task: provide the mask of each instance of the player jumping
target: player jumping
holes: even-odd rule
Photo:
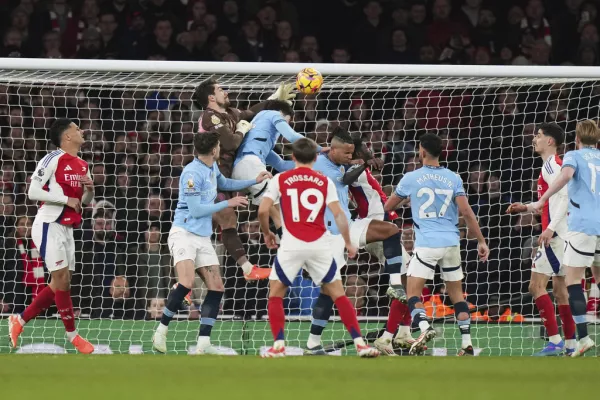
[[[596,343],[589,337],[586,313],[586,301],[581,282],[584,277],[586,268],[591,267],[595,280],[599,283],[600,273],[600,181],[597,176],[600,172],[600,152],[596,147],[600,139],[600,132],[596,123],[591,120],[585,120],[578,123],[576,127],[576,141],[577,150],[568,152],[564,157],[561,173],[538,201],[529,205],[529,209],[542,212],[546,203],[568,183],[568,221],[567,246],[565,250],[563,263],[566,269],[566,282],[570,307],[577,329],[579,339],[575,351],[570,355],[577,358],[594,347]],[[547,247],[552,245],[551,236],[543,234],[540,238],[540,244]]]
[[[16,348],[25,324],[55,303],[65,328],[68,339],[80,353],[89,354],[94,351],[93,345],[81,337],[76,330],[70,288],[72,274],[75,269],[75,246],[73,230],[81,224],[81,215],[82,205],[88,204],[93,198],[94,190],[88,164],[77,155],[85,140],[81,129],[68,119],[57,119],[50,128],[50,140],[58,149],[46,155],[38,164],[33,174],[28,194],[31,200],[43,202],[39,209],[32,226],[32,239],[39,251],[51,276],[50,284],[40,292],[22,314],[10,316],[8,320],[10,344],[12,348]]]
[[[285,320],[283,299],[289,286],[302,268],[306,269],[315,283],[321,285],[321,290],[332,298],[338,309],[343,323],[354,340],[358,355],[362,357],[377,357],[380,353],[367,345],[362,337],[355,310],[345,293],[341,281],[340,271],[333,255],[331,238],[325,225],[325,210],[328,209],[335,221],[350,257],[355,257],[357,249],[351,244],[347,218],[340,204],[335,187],[331,179],[311,169],[317,158],[318,146],[311,140],[305,138],[295,141],[293,147],[293,157],[297,168],[277,175],[271,180],[258,211],[260,224],[268,248],[277,248],[276,237],[269,229],[269,215],[274,202],[280,201],[284,231],[271,275],[268,308],[269,321],[275,344],[264,354],[265,358],[283,357],[285,353],[284,328]]]
[[[252,128],[245,137],[239,148],[234,164],[232,175],[233,179],[251,179],[266,170],[266,166],[270,165],[281,172],[293,167],[293,163],[283,161],[273,150],[280,136],[292,143],[304,137],[293,130],[289,124],[293,115],[293,109],[287,102],[279,100],[266,101],[263,110],[256,115],[252,122]],[[268,182],[248,188],[252,198],[252,203],[257,206],[261,204],[262,197],[266,190]],[[281,226],[278,213],[274,214],[273,209],[270,214],[277,226]],[[317,150],[322,151],[319,145]]]
[[[250,129],[252,125],[249,121],[263,108],[266,102],[259,103],[248,110],[242,111],[231,107],[227,92],[223,89],[215,79],[210,79],[201,83],[196,87],[193,97],[195,104],[200,108],[204,110],[199,121],[199,133],[218,131],[221,145],[221,156],[219,162],[219,168],[222,175],[230,179],[236,152],[245,135]],[[228,253],[235,259],[237,264],[241,267],[247,280],[266,279],[270,273],[270,268],[260,268],[251,264],[248,260],[246,253],[237,231],[237,219],[235,211],[230,207],[214,214],[214,218],[221,228],[222,241]],[[291,93],[292,85],[282,84],[268,100],[277,99],[291,103],[295,95]],[[218,192],[218,200],[228,200],[232,195],[227,192]]]
[[[403,261],[389,263],[385,257],[385,249],[384,242],[388,246],[397,246],[400,241],[400,233],[383,242],[376,242],[368,244],[365,249],[379,260],[384,262],[384,271],[390,275],[390,286],[387,293],[392,299],[390,306],[394,311],[390,312],[386,327],[381,337],[375,340],[374,346],[386,354],[390,354],[394,348],[410,349],[414,341],[411,335],[411,317],[407,304],[400,301],[395,297],[396,291],[394,287],[399,285],[406,286],[406,265]],[[345,175],[345,182],[349,184],[349,190],[356,205],[356,210],[359,218],[368,218],[383,221],[393,221],[399,217],[394,210],[388,213],[384,212],[384,205],[387,200],[387,196],[379,183],[373,176],[368,165],[375,165],[375,160],[369,150],[364,144],[360,136],[354,138],[355,147],[353,160],[362,160],[363,164],[351,168]],[[402,247],[402,260],[407,251]]]
[[[212,215],[224,209],[248,205],[247,198],[240,196],[214,203],[219,190],[238,191],[270,178],[271,174],[265,171],[254,180],[238,181],[226,178],[220,173],[217,163],[220,151],[219,134],[214,131],[195,136],[194,144],[198,157],[184,168],[180,181],[179,199],[177,204],[172,228],[168,238],[168,245],[172,255],[178,278],[178,284],[170,293],[159,325],[152,339],[154,348],[161,353],[167,353],[166,344],[168,325],[181,306],[193,286],[194,272],[198,269],[208,291],[202,304],[200,326],[196,354],[216,354],[217,350],[210,344],[210,334],[217,317],[224,290],[223,283],[220,273],[220,263],[210,239],[212,234]]]
[[[547,201],[543,208],[541,217],[543,231],[542,240],[549,242],[549,246],[540,246],[533,262],[529,290],[534,299],[540,315],[549,337],[549,342],[544,349],[534,355],[538,356],[552,356],[564,353],[568,355],[573,353],[576,345],[575,334],[575,324],[569,305],[569,298],[565,280],[565,271],[562,264],[567,227],[567,217],[568,201],[567,188],[565,187]],[[534,149],[544,161],[538,181],[538,198],[542,198],[549,186],[556,180],[560,173],[562,161],[557,154],[557,149],[564,141],[564,131],[556,123],[544,123],[539,126],[537,134],[534,140]],[[553,281],[553,293],[557,303],[566,341],[563,341],[559,333],[554,306],[546,288],[551,276]],[[520,203],[514,203],[508,208],[507,213],[518,213],[527,212],[528,206]]]
[[[334,133],[330,151],[326,154],[319,155],[315,164],[314,169],[324,174],[334,182],[342,208],[349,220],[350,214],[348,207],[348,185],[354,178],[346,176],[347,168],[352,159],[355,145],[353,139],[345,130],[338,128]],[[350,221],[350,237],[353,245],[358,248],[364,248],[367,244],[379,241],[384,241],[384,251],[388,264],[396,264],[399,271],[402,259],[399,230],[395,224],[375,219],[364,218]],[[333,301],[325,293],[321,293],[318,298],[313,308],[313,319],[306,350],[306,354],[316,355],[324,354],[321,342],[321,335],[332,313]],[[346,263],[342,238],[332,215],[327,210],[326,214],[327,228],[333,234],[336,260],[341,269]],[[395,285],[391,285],[393,291],[389,291],[398,302],[407,301],[403,286],[399,282]],[[397,321],[402,320],[399,307],[390,307],[390,319]],[[384,350],[385,354],[391,355],[395,354],[391,345],[391,338],[390,343]]]
[[[408,268],[408,283],[407,287],[408,303],[413,321],[419,326],[421,333],[410,349],[411,355],[420,352],[425,344],[435,337],[435,331],[428,322],[421,296],[426,281],[433,279],[437,264],[441,269],[441,276],[444,281],[449,296],[454,305],[455,314],[462,339],[461,351],[457,355],[462,356],[474,355],[470,333],[470,315],[468,305],[464,299],[462,288],[463,273],[461,267],[458,221],[458,211],[462,214],[469,230],[475,233],[478,241],[478,253],[482,262],[488,259],[489,249],[482,234],[475,216],[467,200],[462,181],[459,175],[439,165],[439,158],[443,148],[442,139],[435,134],[427,133],[420,138],[419,153],[423,165],[420,169],[408,173],[402,178],[395,191],[385,205],[384,209],[389,212],[410,201],[414,226],[416,230],[415,249]]]

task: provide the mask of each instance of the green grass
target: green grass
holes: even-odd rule
[[[103,356],[0,355],[0,399],[113,399],[210,399],[278,399],[379,399],[394,398],[415,400],[424,399],[508,399],[547,400],[595,396],[600,362],[597,358],[570,359],[562,358],[513,358],[401,357],[364,360],[353,357],[289,357],[285,359],[265,360],[252,356],[241,357],[135,356],[124,355]]]

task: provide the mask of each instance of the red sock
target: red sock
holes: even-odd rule
[[[386,327],[386,331],[390,333],[395,334],[401,322],[404,318],[406,306],[396,299],[391,302],[389,313]]]
[[[537,307],[541,318],[546,329],[548,336],[558,335],[558,327],[556,319],[555,309],[551,299],[547,293],[542,296],[538,297],[535,301]]]
[[[39,292],[32,302],[24,311],[21,316],[24,321],[27,322],[39,315],[42,311],[50,307],[54,303],[55,299],[55,294],[49,285]]]
[[[70,291],[59,291],[57,290],[55,295],[56,305],[64,325],[67,332],[71,332],[75,331],[75,322],[73,310],[72,299],[71,301]]]
[[[565,339],[576,339],[576,326],[572,314],[571,310],[569,305],[559,305],[558,307],[560,318],[562,322],[563,331]]]
[[[410,327],[412,323],[412,317],[410,311],[410,310],[407,304],[402,304],[405,308],[405,310],[403,320],[401,323],[401,325]]]
[[[283,298],[279,297],[269,297],[268,302],[268,313],[269,321],[274,340],[284,340],[284,333],[285,317],[283,303]]]
[[[355,339],[362,336],[360,330],[356,314],[356,310],[350,301],[347,296],[342,296],[335,300],[335,304],[338,310],[340,318],[353,339]]]

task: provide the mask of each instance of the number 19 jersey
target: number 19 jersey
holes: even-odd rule
[[[462,179],[455,173],[446,168],[440,167],[423,166],[419,169],[408,173],[401,179],[395,191],[396,195],[402,198],[410,198],[412,214],[416,236],[415,247],[436,248],[458,246],[460,241],[458,226],[458,208],[455,201],[456,196],[465,196]]]
[[[306,167],[297,168],[275,175],[271,180],[264,196],[270,198],[275,202],[279,201],[282,217],[283,236],[281,240],[281,247],[302,246],[302,243],[317,241],[324,236],[327,231],[324,217],[327,206],[332,202],[339,201],[335,186],[331,180],[319,172]]]

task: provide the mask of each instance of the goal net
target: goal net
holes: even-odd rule
[[[87,134],[81,157],[90,164],[95,186],[95,201],[85,209],[83,226],[77,233],[77,265],[72,288],[79,332],[105,353],[151,353],[151,338],[175,277],[166,241],[177,199],[181,169],[195,157],[192,144],[200,112],[190,101],[195,85],[214,75],[228,92],[232,105],[243,110],[267,98],[281,82],[293,82],[294,74],[306,65],[284,64],[136,63],[109,61],[30,60],[18,65],[6,60],[0,63],[0,101],[2,213],[0,228],[3,256],[0,271],[0,310],[2,317],[21,312],[49,278],[32,243],[29,229],[38,207],[26,197],[28,182],[36,164],[52,147],[47,140],[48,129],[56,117],[72,117]],[[600,83],[587,69],[435,66],[356,66],[316,65],[326,80],[322,91],[314,97],[296,97],[294,129],[324,145],[337,124],[359,133],[383,166],[373,173],[388,195],[404,174],[419,167],[417,139],[423,132],[435,132],[444,139],[443,163],[462,176],[471,204],[492,250],[489,262],[477,262],[476,244],[461,223],[461,242],[466,299],[473,308],[473,343],[482,355],[529,355],[543,346],[544,333],[528,290],[530,270],[541,228],[539,218],[531,214],[508,216],[504,213],[510,202],[534,200],[542,162],[531,147],[538,123],[555,121],[568,132],[564,151],[573,149],[575,124],[578,120],[599,117]],[[273,342],[266,318],[267,282],[246,282],[234,261],[225,253],[217,226],[212,239],[220,257],[226,290],[221,312],[211,338],[227,354],[256,354]],[[347,294],[356,307],[364,334],[383,329],[388,312],[387,278],[377,257],[364,251],[342,271]],[[320,291],[308,278],[299,275],[286,297],[286,340],[291,351],[300,354],[309,333],[311,308]],[[439,274],[423,293],[427,312],[439,333],[427,354],[456,354],[461,338]],[[54,307],[27,325],[18,352],[73,352]],[[199,279],[193,291],[194,305],[178,314],[169,329],[169,351],[185,354],[196,344],[199,324],[199,309],[205,292]],[[238,229],[252,263],[269,267],[275,254],[263,245],[254,208],[238,211]],[[335,314],[323,334],[324,345],[350,338]],[[409,210],[398,213],[405,249],[412,251],[414,234]],[[589,297],[600,297],[588,280],[585,284]],[[276,150],[286,158],[290,148],[279,142]],[[0,341],[0,352],[8,352],[7,340]],[[7,333],[5,318],[0,331]],[[352,347],[337,353],[353,353]]]

